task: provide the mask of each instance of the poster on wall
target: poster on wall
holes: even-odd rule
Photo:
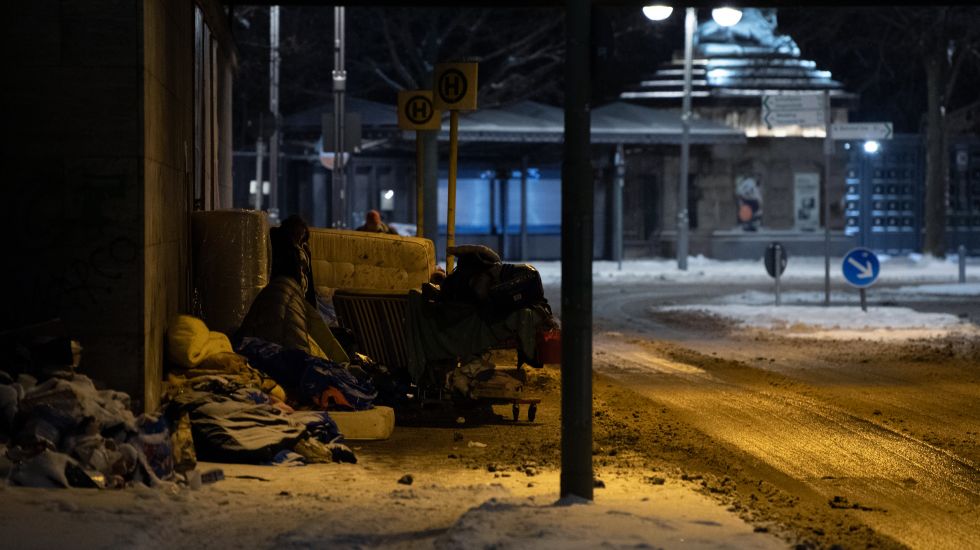
[[[761,225],[762,219],[762,196],[758,178],[753,175],[742,175],[735,178],[735,184],[736,210],[737,222],[745,231],[757,231]]]
[[[796,230],[815,231],[820,227],[820,177],[818,173],[794,173],[794,217]]]

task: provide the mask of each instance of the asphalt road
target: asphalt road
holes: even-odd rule
[[[654,305],[700,303],[712,297],[768,287],[659,284],[655,286],[599,286],[594,289],[594,369],[654,403],[662,404],[675,418],[718,444],[710,451],[736,468],[751,470],[760,483],[770,483],[810,504],[808,513],[819,527],[810,527],[832,542],[845,513],[901,548],[980,548],[980,343],[968,340],[895,342],[835,341],[781,338],[758,331],[745,331],[704,318],[653,314]],[[980,302],[960,299],[892,304],[926,311],[946,311],[979,322]],[[799,509],[766,508],[774,522],[788,524],[801,521]],[[557,310],[561,305],[554,287],[548,293]],[[753,493],[743,500],[750,509],[758,495]],[[795,290],[823,290],[812,286]]]

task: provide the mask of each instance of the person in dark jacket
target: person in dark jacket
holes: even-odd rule
[[[376,210],[368,210],[365,223],[357,228],[357,231],[384,233],[398,235],[398,232],[381,221],[380,213]]]
[[[270,230],[270,238],[272,246],[272,264],[269,284],[256,297],[236,334],[236,341],[246,337],[254,337],[292,349],[299,349],[311,355],[340,363],[349,361],[348,355],[333,335],[318,312],[311,263],[308,226],[300,217],[294,215],[283,221],[281,225]]]

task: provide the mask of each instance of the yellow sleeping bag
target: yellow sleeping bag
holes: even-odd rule
[[[203,321],[195,317],[187,315],[179,315],[169,328],[167,337],[168,343],[168,352],[171,359],[180,366],[187,368],[196,367],[210,356],[221,353],[233,353],[233,348],[227,336],[220,332],[210,331]]]

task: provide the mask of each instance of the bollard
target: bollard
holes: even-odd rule
[[[965,245],[960,245],[958,248],[958,256],[959,278],[959,283],[964,284],[966,281],[966,254],[967,254]]]

